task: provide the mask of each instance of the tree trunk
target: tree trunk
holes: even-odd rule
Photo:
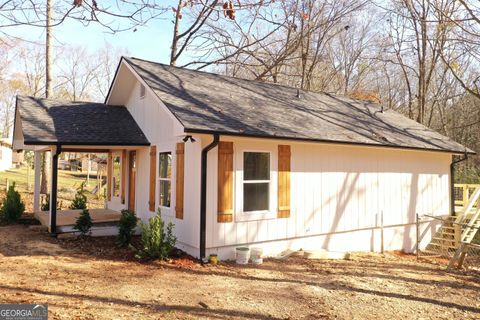
[[[45,63],[46,71],[45,75],[46,75],[45,98],[51,98],[52,94],[52,77],[51,73],[52,55],[51,38],[52,40],[52,29],[51,25],[52,19],[52,0],[47,0],[47,4],[46,29],[46,59]]]
[[[175,66],[177,61],[177,56],[179,36],[180,20],[182,5],[183,0],[179,0],[175,14],[175,18],[173,35],[171,49],[171,53],[170,64],[171,66]]]
[[[42,154],[41,167],[41,182],[40,193],[43,194],[47,194],[48,192],[48,187],[47,174],[48,170],[47,165],[47,156],[48,158],[47,152],[43,152]]]
[[[47,6],[46,10],[47,14],[46,19],[46,30],[45,47],[46,51],[45,60],[45,73],[46,79],[45,90],[45,98],[51,98],[52,94],[52,76],[51,72],[52,58],[52,49],[51,44],[52,34],[51,36],[52,30],[51,24],[52,20],[52,0],[47,0]],[[48,171],[46,158],[47,156],[45,151],[42,156],[41,173],[41,185],[40,192],[46,195],[48,188],[48,184],[47,173]]]

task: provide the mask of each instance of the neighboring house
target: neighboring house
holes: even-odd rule
[[[12,168],[13,164],[12,163],[12,159],[13,155],[12,148],[11,139],[7,138],[1,138],[0,141],[0,171],[5,171]]]
[[[266,255],[273,255],[287,249],[314,249],[376,251],[383,249],[412,251],[415,245],[415,214],[448,215],[451,210],[452,156],[474,152],[428,128],[377,104],[330,94],[305,92],[293,88],[267,83],[245,80],[179,68],[132,58],[122,58],[105,104],[55,101],[19,96],[17,102],[14,141],[15,149],[53,150],[53,165],[59,151],[108,152],[108,208],[118,210],[130,208],[145,222],[159,209],[168,222],[174,222],[179,247],[196,257],[217,253],[220,258],[233,258],[235,247],[246,245],[263,248]],[[434,232],[435,225],[422,226],[422,232]]]
[[[12,152],[12,166],[18,168],[25,164],[24,152],[23,151],[19,151],[17,152]]]
[[[92,171],[97,172],[98,168],[98,163],[101,159],[98,158],[91,154],[86,154],[82,156],[81,161],[81,171],[86,173]]]

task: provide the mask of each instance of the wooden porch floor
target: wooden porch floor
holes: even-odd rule
[[[92,218],[94,224],[101,224],[115,222],[119,221],[121,216],[120,212],[108,209],[89,209],[89,212]],[[73,226],[75,223],[81,212],[81,210],[58,210],[57,213],[57,227]],[[49,226],[49,212],[47,211],[35,212],[36,219],[37,218],[43,226]]]

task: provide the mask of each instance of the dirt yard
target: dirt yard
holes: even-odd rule
[[[230,263],[216,266],[202,266],[188,259],[177,259],[170,262],[156,262],[140,263],[134,260],[130,251],[116,249],[112,238],[88,240],[56,240],[39,231],[35,231],[21,225],[0,227],[0,303],[48,303],[51,319],[312,319],[480,319],[480,274],[469,272],[446,273],[441,267],[425,263],[417,263],[412,256],[394,255],[354,254],[350,261],[312,261],[296,257],[281,261],[269,259],[259,267],[252,266],[240,267]]]

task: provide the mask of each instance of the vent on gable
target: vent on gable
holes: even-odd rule
[[[145,97],[145,93],[146,89],[144,85],[142,83],[140,86],[140,98],[143,99]]]

